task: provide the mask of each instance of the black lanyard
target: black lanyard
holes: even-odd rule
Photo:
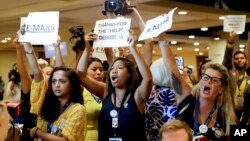
[[[118,111],[117,112],[117,118],[119,123],[119,114],[122,108],[124,103],[128,96],[129,95],[127,91],[126,92],[122,100],[121,104],[119,108],[116,106],[116,93],[114,90],[114,110]],[[116,128],[111,127],[114,129],[114,137],[116,137]]]
[[[196,101],[195,107],[195,111],[194,124],[194,134],[197,133],[198,127],[198,123],[199,125],[198,121],[198,117],[199,109],[200,104],[199,99]],[[204,124],[208,126],[208,125],[211,120],[213,115],[217,108],[217,104],[215,101],[215,103],[212,110],[210,112]]]
[[[58,117],[69,107],[70,103],[71,102],[67,102],[60,110],[59,112],[59,116]],[[53,125],[53,122],[48,122],[47,129],[49,134],[51,131],[51,129]]]
[[[126,92],[124,97],[123,98],[119,109],[116,105],[116,93],[114,90],[114,109],[117,110],[119,116],[119,112],[120,112],[125,101],[127,99],[128,93]]]

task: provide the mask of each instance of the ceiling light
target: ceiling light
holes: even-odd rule
[[[197,52],[199,51],[199,48],[195,48],[194,51]]]
[[[182,50],[182,47],[178,47],[177,50],[180,51]]]
[[[209,29],[207,27],[203,27],[202,26],[201,31],[207,31]]]
[[[220,16],[219,18],[220,20],[224,20],[225,17],[224,16]]]
[[[244,48],[246,46],[244,44],[240,44],[239,47],[240,48]]]
[[[241,31],[239,31],[235,34],[242,34],[244,32]]]
[[[199,46],[199,42],[194,42],[195,47],[196,46]]]
[[[155,54],[155,50],[153,50],[152,53]]]
[[[178,14],[181,15],[186,15],[187,13],[187,11],[179,11]]]
[[[142,47],[142,44],[137,44],[136,47]]]
[[[207,47],[206,49],[209,50],[211,48]]]
[[[220,37],[221,36],[217,35],[213,37],[215,41],[216,39],[216,41],[220,40]]]
[[[6,37],[8,38],[4,38],[7,40],[11,40],[11,37]]]
[[[199,52],[199,55],[203,55],[203,52]]]
[[[171,41],[171,44],[177,44],[177,41]]]
[[[7,40],[3,39],[2,41],[1,39],[1,43],[7,43]]]
[[[190,39],[194,39],[196,37],[193,35],[189,35],[188,38]]]
[[[244,48],[240,48],[239,50],[243,52],[244,52]]]

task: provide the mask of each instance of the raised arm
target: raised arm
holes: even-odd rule
[[[96,39],[97,37],[97,35],[92,33],[88,33],[85,37],[86,45],[85,49],[78,63],[77,68],[77,73],[79,77],[81,84],[89,91],[102,99],[106,98],[105,97],[104,92],[105,94],[106,84],[102,82],[99,82],[88,76],[87,75],[88,63],[88,59],[91,51],[91,47],[90,46],[89,41],[92,41]]]
[[[178,104],[187,96],[191,94],[191,88],[181,75],[177,66],[175,59],[175,57],[170,48],[167,41],[167,37],[166,33],[161,33],[159,37],[159,45],[162,53],[163,61],[164,62],[166,67],[169,71],[171,74],[172,82],[172,86],[175,91],[178,95],[176,95],[177,97],[177,104]]]
[[[144,42],[143,50],[144,49],[143,57],[148,67],[150,67],[150,66],[152,62],[152,54],[153,56],[152,52],[154,43],[153,44],[153,40],[152,38],[148,38],[150,39],[146,39]],[[137,9],[135,8],[131,8],[131,12],[132,11],[130,15],[131,15],[131,17],[135,20],[139,27],[141,32],[143,32],[143,31],[145,27],[145,23],[142,18]]]
[[[236,34],[237,36],[236,32],[233,31],[229,33],[229,38],[228,38],[226,47],[224,56],[223,61],[223,65],[229,70],[233,67],[232,60],[233,53],[235,40],[236,40]]]
[[[20,76],[21,84],[21,90],[22,90],[24,94],[28,94],[30,92],[31,82],[32,80],[30,75],[29,74],[28,70],[26,66],[27,66],[27,61],[24,50],[22,46],[18,41],[18,35],[13,41],[14,44],[16,48],[16,54],[18,59],[17,60],[17,68],[19,72]]]
[[[23,44],[25,53],[29,64],[34,76],[34,80],[37,82],[39,82],[43,80],[43,77],[41,69],[38,64],[36,55],[35,54],[33,47],[30,43],[24,42],[25,43],[21,43]]]
[[[54,66],[56,67],[63,66],[65,65],[63,59],[60,47],[60,42],[61,44],[60,40],[57,40],[57,43],[53,44],[53,45],[55,49],[55,62]]]
[[[138,52],[136,48],[136,45],[137,39],[133,34],[131,30],[130,33],[131,34],[129,40],[129,48],[134,58],[140,73],[141,73],[143,79],[140,85],[137,89],[135,93],[135,97],[137,104],[138,102],[140,106],[140,110],[144,110],[146,101],[147,101],[152,89],[152,84],[153,84],[151,71],[150,70],[141,56]]]
[[[108,64],[111,65],[112,61],[116,58],[113,52],[113,49],[111,48],[104,48],[104,50],[107,60]],[[114,19],[116,17],[114,13],[115,12],[106,12],[107,18],[110,19]]]

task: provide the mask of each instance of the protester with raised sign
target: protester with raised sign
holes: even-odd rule
[[[220,64],[214,63],[209,64],[205,72],[202,76],[197,88],[191,96],[191,90],[186,81],[182,78],[175,62],[175,58],[167,42],[167,38],[165,33],[162,33],[159,37],[159,44],[163,57],[168,69],[170,70],[172,78],[172,84],[175,91],[179,95],[176,100],[178,107],[176,115],[176,119],[184,120],[191,128],[193,130],[194,136],[201,135],[206,136],[210,140],[225,140],[229,136],[230,128],[230,124],[236,124],[237,120],[233,109],[232,100],[230,95],[229,82],[229,75],[227,70],[224,66]]]
[[[107,83],[99,82],[87,76],[87,69],[82,70],[87,63],[88,56],[91,49],[88,43],[82,57],[79,62],[78,67],[79,77],[84,87],[94,94],[100,97],[103,101],[103,106],[99,118],[99,141],[115,140],[130,141],[135,140],[146,141],[145,129],[144,122],[144,114],[145,104],[151,91],[152,85],[152,77],[149,69],[135,48],[136,44],[136,38],[132,35],[129,40],[129,47],[136,61],[138,67],[143,77],[141,84],[138,84],[138,75],[136,71],[134,63],[125,58],[120,57],[115,59],[108,70]],[[88,34],[85,39],[89,41],[97,39],[96,35]]]
[[[38,64],[33,48],[30,43],[22,43],[24,47],[29,64],[30,65],[34,75],[34,79],[31,85],[31,108],[30,112],[38,115],[36,127],[33,127],[30,131],[30,136],[34,138],[40,138],[43,140],[57,140],[61,139],[66,140],[84,140],[86,132],[86,117],[85,108],[80,104],[83,104],[83,100],[81,87],[75,72],[71,69],[66,67],[57,67],[50,73],[44,76]],[[53,105],[50,104],[53,103]]]
[[[229,37],[228,38],[223,61],[223,65],[225,65],[229,71],[229,78],[232,85],[230,86],[232,93],[231,95],[233,99],[233,101],[235,112],[240,124],[244,124],[245,125],[247,124],[249,119],[250,99],[250,78],[247,74],[246,70],[248,65],[247,54],[241,51],[236,51],[233,53],[235,47],[236,36],[236,32],[233,31],[229,33]]]

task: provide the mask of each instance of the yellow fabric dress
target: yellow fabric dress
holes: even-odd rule
[[[98,118],[102,105],[101,103],[96,102],[96,101],[91,93],[86,89],[84,89],[83,98],[84,96],[84,104],[86,108],[87,116],[87,133],[85,141],[98,141]]]
[[[71,141],[84,141],[85,137],[86,137],[87,127],[87,121],[86,110],[84,106],[80,104],[76,103],[72,103],[59,117],[53,124],[59,127],[59,126],[63,120],[64,122],[64,126],[62,130],[61,135],[65,136]],[[31,107],[30,112],[34,114],[38,115],[36,128],[37,127],[42,130],[42,131],[47,132],[47,130],[48,122],[43,119],[40,115],[41,107],[45,97],[47,89],[48,89],[48,84],[46,80],[42,80],[44,81],[38,82],[32,81],[31,88],[31,92],[30,99]]]
[[[62,124],[64,124],[64,126],[62,129],[61,134],[57,135],[60,136],[64,136],[68,138],[69,140],[70,141],[84,141],[86,134],[86,129],[87,127],[86,124],[87,123],[85,107],[78,103],[75,104],[71,104],[59,117],[53,124],[54,125],[58,127]],[[47,132],[48,122],[43,119],[39,116],[37,122],[37,126],[35,126],[45,132]],[[63,122],[65,123],[62,123]]]

